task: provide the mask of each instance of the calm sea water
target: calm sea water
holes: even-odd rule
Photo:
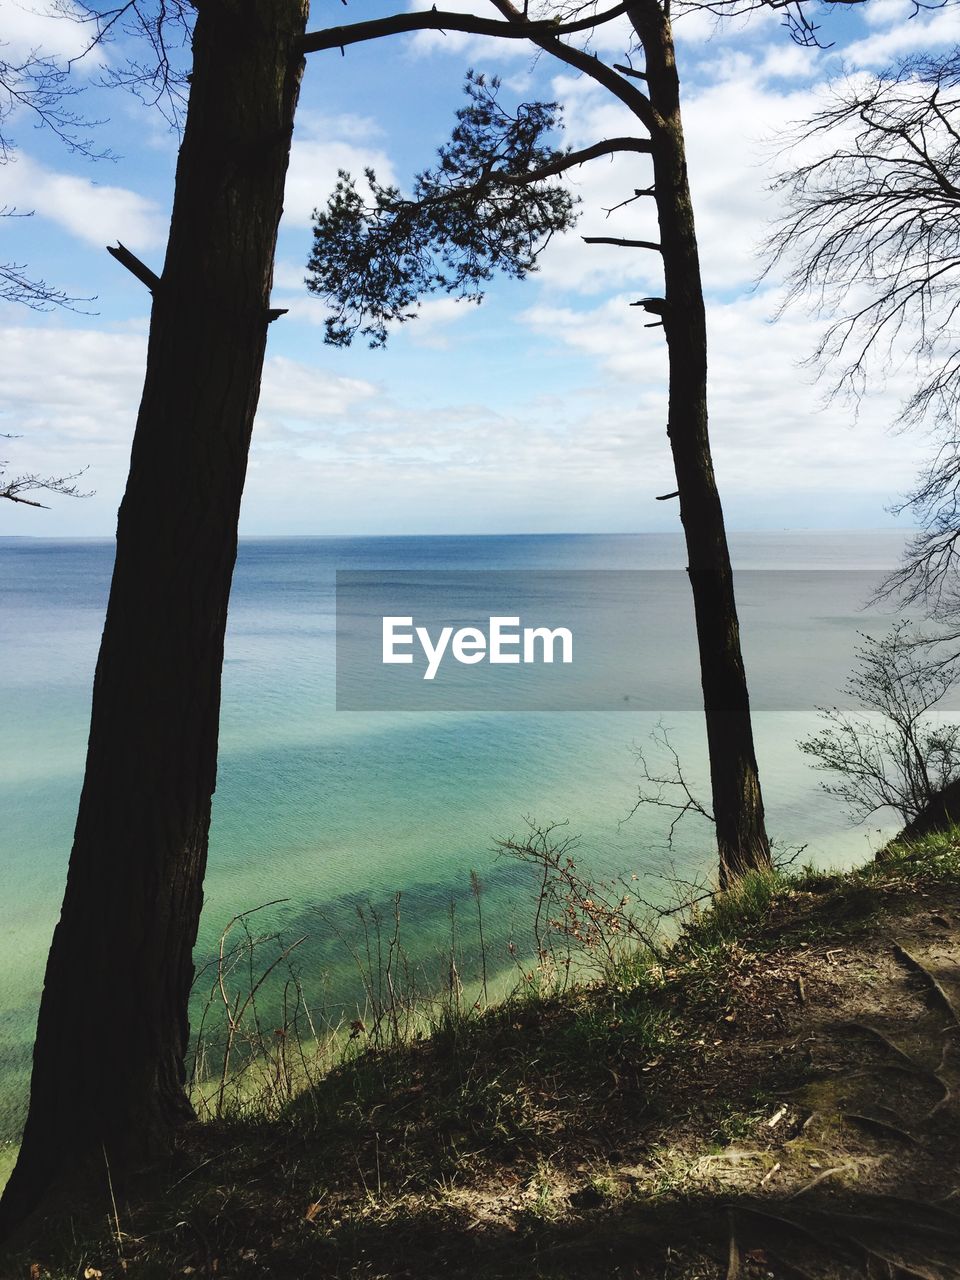
[[[327,1001],[349,1004],[357,984],[336,932],[354,924],[357,902],[383,903],[402,889],[410,950],[427,957],[448,937],[450,898],[460,899],[461,928],[470,927],[469,871],[475,868],[483,879],[493,945],[529,935],[530,886],[523,869],[494,857],[494,840],[522,830],[525,820],[566,822],[581,838],[582,858],[600,873],[638,872],[657,893],[658,877],[673,865],[699,872],[710,866],[709,831],[688,827],[671,855],[665,851],[663,814],[644,810],[623,824],[636,794],[638,775],[633,745],[645,742],[659,717],[645,712],[490,713],[334,711],[334,574],[336,569],[683,569],[682,540],[672,535],[560,536],[245,540],[241,545],[228,628],[219,773],[199,956],[207,956],[231,915],[277,898],[286,898],[257,923],[309,935],[300,955],[306,978],[324,979]],[[92,680],[114,549],[109,541],[0,539],[0,865],[4,901],[0,933],[0,1141],[15,1138],[22,1117],[28,1058],[47,945],[58,913],[82,773]],[[774,673],[794,710],[756,711],[758,749],[771,833],[786,846],[807,845],[805,856],[829,864],[865,856],[877,833],[849,827],[843,813],[824,797],[794,743],[816,722],[807,687],[788,643],[802,620],[802,649],[839,671],[849,665],[856,627],[883,629],[853,577],[824,573],[823,607],[797,609],[796,570],[881,572],[896,565],[904,537],[898,533],[741,534],[733,538],[735,563],[741,571],[763,570],[764,622],[747,606],[741,614],[748,665]],[[700,715],[667,710],[666,721],[693,785],[708,795]],[[678,661],[693,645],[689,601],[673,606]],[[770,624],[779,616],[791,618],[790,628]]]

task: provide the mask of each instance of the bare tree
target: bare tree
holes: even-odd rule
[[[867,713],[867,717],[836,707],[820,710],[826,725],[819,733],[799,743],[800,749],[815,761],[814,767],[838,779],[822,783],[824,791],[844,802],[855,822],[862,822],[882,808],[894,808],[906,823],[914,821],[949,784],[960,778],[960,725],[945,722],[935,710],[957,682],[957,660],[946,662],[932,653],[933,642],[913,635],[910,623],[899,623],[881,640],[864,635],[857,651],[857,667],[844,688],[847,695]]]
[[[22,111],[36,124],[50,131],[70,150],[89,156],[108,154],[103,151],[96,151],[88,133],[96,122],[88,120],[73,107],[81,90],[70,78],[70,66],[36,49],[20,58],[8,54],[9,45],[0,41],[0,164],[13,159],[15,145],[9,133],[9,121],[16,111]]]
[[[888,585],[936,608],[953,588],[960,531],[960,436],[956,426],[960,403],[960,334],[957,327],[960,287],[960,48],[942,55],[907,59],[885,75],[848,77],[833,87],[830,103],[798,127],[791,143],[814,149],[814,156],[788,168],[775,185],[787,197],[787,210],[768,243],[773,263],[788,267],[791,302],[810,299],[830,320],[811,360],[833,378],[835,390],[859,398],[887,365],[913,359],[916,386],[903,408],[904,423],[931,422],[938,440],[934,457],[903,506],[915,512],[922,531],[910,544],[903,566]]]

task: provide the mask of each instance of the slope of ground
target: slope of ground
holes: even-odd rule
[[[432,1036],[391,1052],[365,1053],[339,1067],[269,1124],[250,1120],[197,1126],[170,1165],[111,1198],[110,1190],[59,1225],[36,1229],[34,1242],[0,1269],[4,1277],[334,1277],[629,1277],[664,1280],[737,1280],[741,1277],[901,1277],[954,1280],[960,1271],[960,838],[957,833],[894,849],[887,859],[845,876],[760,877],[695,921],[666,956],[636,955],[602,983],[558,995],[524,995],[483,1013],[447,1020]]]

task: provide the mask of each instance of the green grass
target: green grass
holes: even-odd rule
[[[752,1137],[760,1126],[766,1121],[774,1110],[775,1098],[767,1090],[757,1090],[747,1101],[747,1106],[740,1101],[723,1102],[716,1109],[712,1119],[715,1126],[711,1139],[720,1148]]]
[[[736,942],[747,943],[768,919],[775,903],[790,890],[790,878],[778,870],[750,872],[730,890],[714,899],[710,908],[695,916],[686,929],[684,941],[688,948],[708,951]]]
[[[929,882],[947,879],[956,879],[960,874],[960,827],[954,827],[950,831],[934,833],[913,842],[891,842],[876,861],[867,864],[859,873],[869,880],[890,879],[900,876],[913,880],[919,878]]]

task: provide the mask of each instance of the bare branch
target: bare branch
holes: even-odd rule
[[[33,310],[42,312],[58,307],[74,311],[81,310],[78,304],[95,301],[94,297],[75,297],[39,278],[27,276],[23,264],[9,262],[0,264],[0,300],[22,304]]]
[[[614,206],[603,209],[608,219],[612,214],[641,198],[655,196],[655,188],[652,186],[648,188],[635,189],[634,194]]]
[[[623,64],[613,64],[613,69],[623,75],[645,81],[647,80],[646,74]]]
[[[128,270],[152,292],[156,292],[162,282],[159,277],[119,241],[116,247],[106,246],[108,253]]]
[[[657,128],[658,121],[647,97],[609,66],[583,50],[573,48],[555,36],[531,36],[532,41],[541,48],[601,84],[622,101],[652,133]],[[512,22],[519,24],[529,33],[534,25],[508,0],[491,0],[495,7]]]
[[[45,504],[23,497],[23,493],[43,491],[73,497],[85,497],[91,495],[81,493],[75,483],[85,469],[72,474],[56,477],[43,477],[33,473],[12,477],[5,476],[6,461],[0,459],[0,498],[41,509]],[[2,438],[11,439],[16,438],[6,433]]]
[[[655,750],[669,759],[669,769],[664,772],[651,770],[644,748],[634,746],[634,755],[641,769],[642,779],[636,801],[626,816],[619,822],[620,827],[645,806],[664,809],[673,813],[667,831],[666,847],[672,850],[678,826],[687,815],[694,814],[711,823],[715,822],[712,812],[693,792],[684,774],[679,755],[671,742],[668,730],[660,722],[650,736]]]
[[[662,247],[659,243],[644,240],[598,236],[582,236],[583,242],[589,244],[600,244],[631,248],[640,248],[661,252]]]
[[[87,47],[79,57],[85,57],[118,34],[131,36],[130,47],[134,49],[145,48],[149,55],[112,59],[103,72],[102,80],[105,84],[127,89],[147,105],[157,108],[172,128],[180,129],[185,108],[189,75],[190,52],[195,6],[186,0],[158,0],[154,5],[145,5],[136,0],[126,0],[114,6],[105,7],[77,0],[78,6],[91,32]]]
[[[87,134],[98,122],[88,120],[70,108],[72,102],[82,90],[69,82],[69,65],[63,65],[37,51],[19,60],[8,60],[3,55],[4,46],[0,45],[0,164],[12,159],[14,144],[5,129],[6,121],[17,111],[25,112],[36,124],[49,130],[70,150],[90,158],[104,158],[110,153],[96,150]]]
[[[343,49],[349,45],[398,34],[406,34],[422,30],[455,31],[477,35],[513,39],[534,39],[539,36],[557,37],[591,30],[628,12],[633,0],[626,0],[607,11],[573,22],[525,20],[521,14],[522,25],[518,26],[514,20],[503,21],[467,14],[435,10],[405,13],[331,28],[306,34],[302,47],[305,54],[335,48]]]

